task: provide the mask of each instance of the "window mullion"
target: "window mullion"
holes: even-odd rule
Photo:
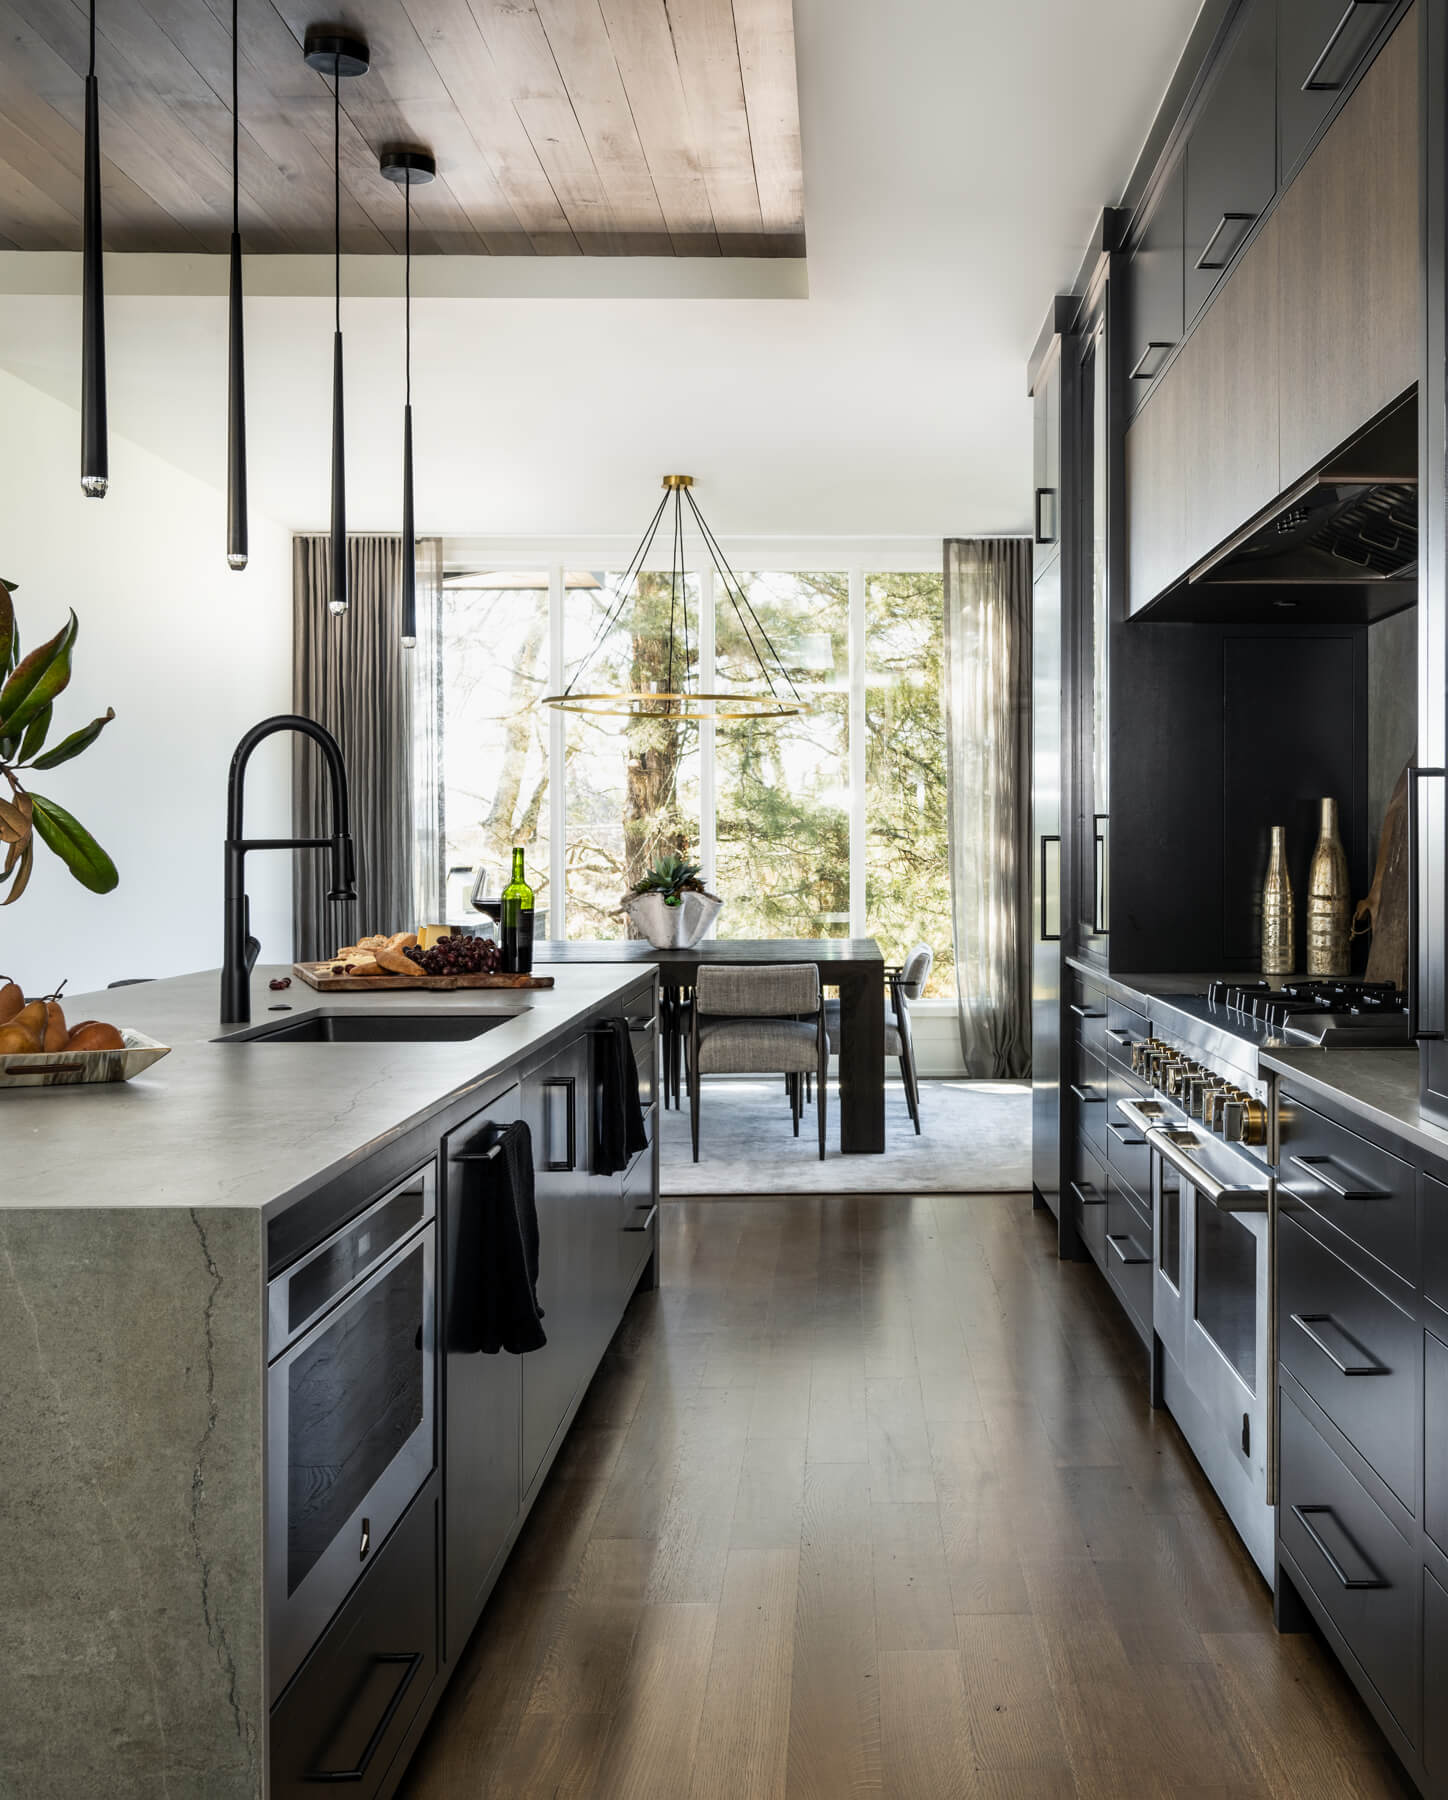
[[[862,567],[852,566],[849,572],[849,706],[848,713],[850,853],[849,857],[850,931],[852,938],[866,935],[866,669],[865,576]]]

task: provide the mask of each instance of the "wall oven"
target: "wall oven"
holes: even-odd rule
[[[275,1700],[435,1466],[436,1168],[431,1161],[382,1195],[268,1283],[267,1588],[270,1698]]]
[[[1224,1142],[1192,1111],[1190,1089],[1174,1098],[1118,1101],[1121,1112],[1142,1131],[1151,1153],[1154,1227],[1153,1310],[1153,1397],[1171,1412],[1268,1584],[1274,1577],[1273,1508],[1275,1497],[1275,1338],[1274,1321],[1275,1191],[1270,1164],[1237,1144]]]

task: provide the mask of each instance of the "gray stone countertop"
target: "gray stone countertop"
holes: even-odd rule
[[[219,974],[213,970],[63,1000],[69,1019],[101,1018],[171,1045],[171,1053],[127,1084],[0,1089],[0,1209],[230,1207],[279,1212],[293,1195],[373,1153],[460,1093],[492,1087],[508,1068],[562,1037],[581,1017],[635,988],[653,972],[648,965],[539,965],[536,972],[555,975],[553,989],[319,995],[294,975],[285,993],[270,993],[268,978],[292,974],[290,965],[258,966],[252,978],[253,1025],[316,1009],[503,1014],[506,1022],[468,1041],[358,1044],[218,1043],[219,1019]],[[291,1015],[269,1013],[274,1004],[287,1004]]]
[[[1175,994],[1201,994],[1216,976],[1200,973],[1152,974],[1148,975],[1108,972],[1082,958],[1068,955],[1065,959],[1068,966],[1083,979],[1107,994],[1138,1010],[1149,1010],[1149,1002],[1153,996],[1165,998]]]
[[[1263,1051],[1261,1068],[1275,1072],[1310,1103],[1315,1099],[1372,1124],[1430,1154],[1448,1159],[1448,1131],[1424,1118],[1419,1108],[1419,1056],[1415,1049],[1333,1049],[1303,1048]]]

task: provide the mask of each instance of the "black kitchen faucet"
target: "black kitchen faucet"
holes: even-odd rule
[[[256,724],[243,735],[232,758],[228,780],[223,962],[221,977],[221,1023],[241,1025],[250,1021],[250,975],[260,951],[259,941],[249,933],[249,899],[245,891],[245,854],[250,850],[297,849],[330,849],[332,860],[332,885],[327,897],[334,901],[356,900],[354,848],[349,828],[348,785],[341,749],[334,735],[315,721],[299,714],[275,715]],[[252,751],[265,738],[281,731],[295,731],[315,740],[327,765],[331,789],[332,833],[331,837],[247,839],[242,835],[245,770]]]

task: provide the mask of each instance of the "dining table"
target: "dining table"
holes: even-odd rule
[[[881,1154],[885,1148],[885,961],[876,939],[705,939],[689,948],[657,948],[643,939],[542,941],[534,945],[534,964],[603,963],[651,963],[658,966],[661,983],[678,990],[692,988],[699,968],[706,964],[765,966],[812,963],[819,969],[821,988],[837,992],[840,1003],[839,1086],[840,1149],[843,1154]]]

